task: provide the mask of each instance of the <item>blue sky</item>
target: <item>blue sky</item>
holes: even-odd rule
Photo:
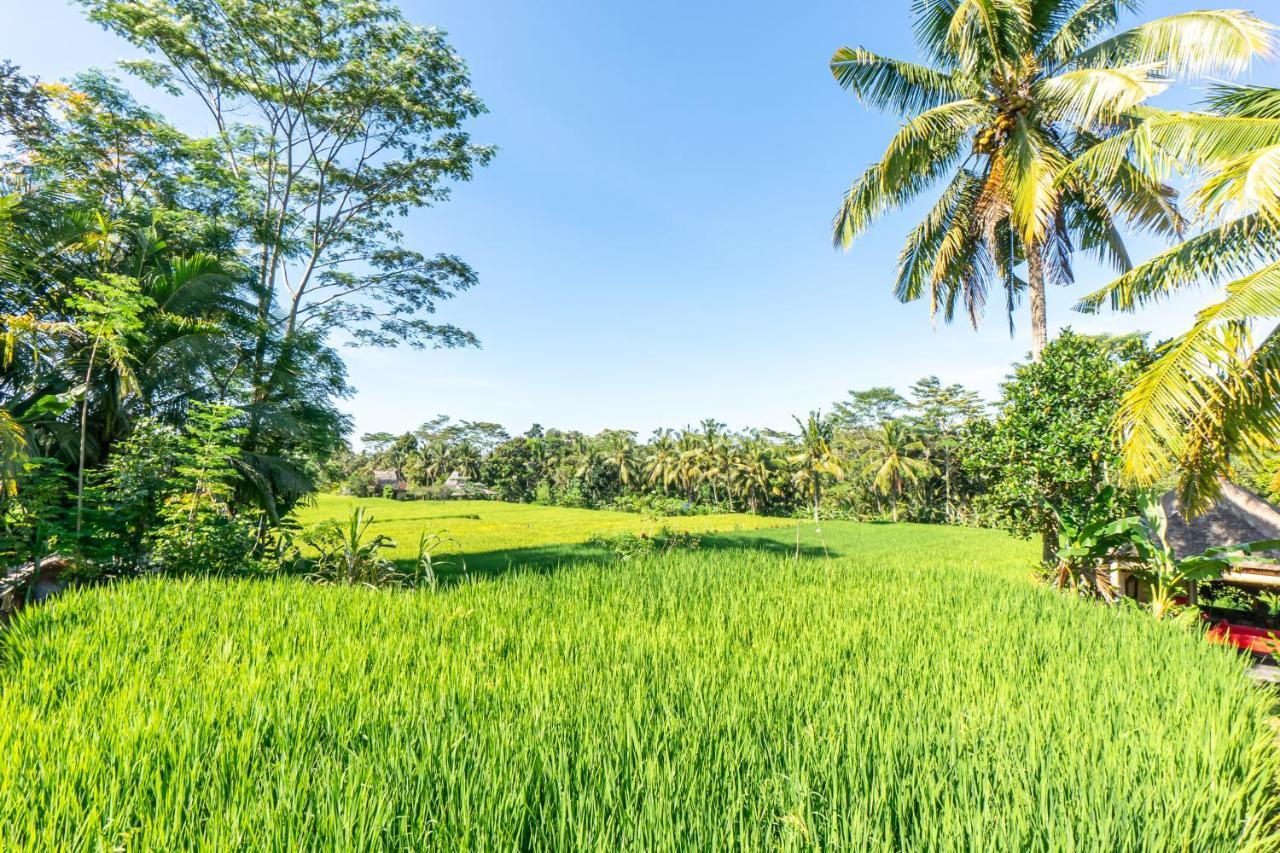
[[[789,427],[791,414],[830,404],[850,388],[908,384],[931,373],[994,397],[1000,380],[1029,347],[1024,306],[1012,341],[999,305],[976,334],[965,324],[932,328],[926,303],[900,305],[890,293],[896,252],[919,210],[888,216],[848,254],[832,251],[827,227],[844,189],[884,148],[898,120],[868,111],[834,84],[826,65],[833,50],[845,43],[913,59],[907,2],[594,2],[489,0],[405,0],[401,5],[409,19],[449,30],[491,112],[471,126],[476,139],[501,147],[496,161],[441,208],[415,214],[404,227],[415,249],[459,253],[479,272],[480,286],[443,307],[441,317],[477,332],[484,348],[458,351],[345,350],[357,396],[346,404],[361,431],[409,429],[437,413],[500,422],[519,432],[532,423],[593,431],[608,427],[648,430],[716,417],[734,426]],[[35,75],[53,80],[137,54],[59,0],[0,0],[2,54]],[[1212,294],[1196,294],[1137,317],[1084,317],[1069,311],[1075,299],[1108,279],[1106,273],[1081,260],[1075,287],[1050,293],[1049,323],[1090,331],[1177,331]],[[144,98],[191,132],[208,132],[208,123],[191,105],[151,92]],[[1213,4],[1168,0],[1149,3],[1141,19]],[[1253,80],[1280,84],[1280,66],[1257,67]],[[1251,0],[1256,12],[1280,20],[1277,0]],[[1158,245],[1138,239],[1130,245],[1136,258],[1151,254]],[[1197,90],[1184,86],[1173,101],[1194,99]]]

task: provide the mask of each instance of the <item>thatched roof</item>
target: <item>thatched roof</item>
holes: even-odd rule
[[[408,484],[403,479],[396,470],[392,469],[386,470],[373,470],[373,477],[376,488],[380,490],[387,487],[397,490],[404,490],[408,488]]]
[[[1211,547],[1255,541],[1280,539],[1280,509],[1257,495],[1235,484],[1224,481],[1222,485],[1222,497],[1207,511],[1189,520],[1180,512],[1176,495],[1171,491],[1161,500],[1168,519],[1167,539],[1179,557],[1199,554]],[[1274,558],[1270,560],[1259,558],[1259,562],[1277,562]]]

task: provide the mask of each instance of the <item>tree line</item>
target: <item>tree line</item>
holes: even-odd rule
[[[327,485],[359,496],[378,496],[375,470],[394,470],[408,482],[410,498],[477,497],[481,483],[503,500],[672,514],[733,511],[824,519],[849,519],[992,525],[1044,538],[1047,548],[1056,547],[1056,508],[1087,500],[1115,476],[1121,452],[1110,423],[1136,372],[1151,361],[1151,350],[1143,337],[1092,337],[1066,332],[1046,348],[1043,358],[1016,365],[994,407],[971,390],[927,376],[902,394],[886,386],[853,391],[828,409],[795,418],[794,430],[732,430],[712,418],[682,429],[660,429],[641,442],[634,431],[612,428],[593,435],[534,426],[515,438],[498,424],[437,418],[408,433],[366,433],[362,452],[337,455],[326,468]],[[455,471],[477,488],[444,489],[442,484]],[[1117,503],[1134,497],[1120,489]]]

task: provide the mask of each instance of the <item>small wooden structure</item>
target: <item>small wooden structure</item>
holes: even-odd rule
[[[61,574],[70,567],[67,560],[57,555],[51,555],[41,560],[38,566],[33,561],[4,572],[0,572],[0,624],[7,620],[11,615],[27,603],[38,603],[59,593],[65,586]]]
[[[374,487],[375,496],[383,496],[387,494],[387,489],[391,491],[391,497],[400,501],[407,497],[409,486],[397,470],[391,469],[373,471]]]

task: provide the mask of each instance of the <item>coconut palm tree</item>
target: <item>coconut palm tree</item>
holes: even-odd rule
[[[438,439],[424,442],[418,451],[419,465],[424,481],[428,483],[437,483],[442,481],[450,475],[454,469],[449,445],[443,440]]]
[[[1073,251],[1089,251],[1123,271],[1131,265],[1118,226],[1122,220],[1148,231],[1171,234],[1183,228],[1170,188],[1132,166],[1101,177],[1077,173],[1065,181],[1057,179],[1069,163],[1099,141],[1134,126],[1144,103],[1181,74],[1237,73],[1270,49],[1270,26],[1241,11],[1199,11],[1162,18],[1107,38],[1123,14],[1137,7],[1135,0],[918,0],[913,4],[917,40],[930,65],[915,64],[881,56],[863,48],[842,47],[832,58],[831,69],[838,82],[869,106],[907,117],[883,156],[852,185],[833,222],[834,243],[846,249],[878,217],[904,205],[940,183],[943,190],[921,223],[909,235],[900,255],[895,293],[902,302],[929,296],[932,315],[951,321],[960,307],[976,325],[993,285],[1004,290],[1009,316],[1024,289],[1029,295],[1033,354],[1037,361],[1047,341],[1045,286],[1071,283]],[[1015,271],[1025,261],[1026,281]]]
[[[895,523],[898,519],[898,503],[908,486],[914,485],[937,472],[935,468],[928,460],[919,457],[927,450],[923,442],[898,421],[885,421],[869,433],[863,447],[861,460],[863,472],[871,477],[873,486],[877,492],[891,498],[891,517]]]
[[[672,487],[680,484],[681,474],[681,462],[680,451],[670,430],[663,429],[656,432],[650,443],[648,453],[645,459],[645,482],[651,487],[660,487],[664,494],[669,494]]]
[[[1093,311],[1108,303],[1116,310],[1129,311],[1157,302],[1178,291],[1207,284],[1222,287],[1223,298],[1198,313],[1193,327],[1161,348],[1157,359],[1124,398],[1117,421],[1125,453],[1125,473],[1138,483],[1152,483],[1176,468],[1185,506],[1200,509],[1217,496],[1219,480],[1234,453],[1252,454],[1273,446],[1280,431],[1280,213],[1280,88],[1217,87],[1207,113],[1158,113],[1133,130],[1098,146],[1072,168],[1088,174],[1106,176],[1123,164],[1136,164],[1158,176],[1176,169],[1192,172],[1196,180],[1191,202],[1210,226],[1202,233],[1146,262],[1080,302],[1082,310]]]
[[[600,457],[605,465],[614,469],[623,490],[629,489],[638,481],[639,475],[636,462],[634,433],[623,430],[609,430],[603,437],[603,446],[600,451]]]
[[[755,437],[746,439],[737,446],[733,455],[730,484],[755,514],[768,504],[770,498],[780,496],[781,492],[778,483],[779,462],[776,450],[765,441]]]
[[[799,429],[798,436],[799,450],[790,457],[790,461],[797,466],[793,474],[793,480],[802,493],[807,493],[811,500],[814,523],[819,523],[819,511],[823,476],[830,476],[837,479],[843,478],[844,473],[840,458],[832,447],[835,435],[834,422],[829,418],[824,418],[820,411],[811,411],[805,422],[793,416]]]

